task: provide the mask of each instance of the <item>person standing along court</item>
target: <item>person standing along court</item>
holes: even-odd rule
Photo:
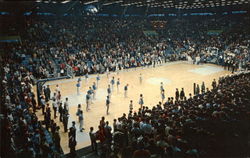
[[[55,89],[56,93],[59,93],[60,89],[58,84],[57,84]]]
[[[68,121],[69,115],[67,112],[68,111],[64,109],[63,118],[63,119],[64,132],[66,132],[68,131],[68,127],[67,129],[68,125]]]
[[[42,96],[40,102],[41,102],[42,114],[44,115],[45,114],[45,110],[46,102],[44,98],[44,96]]]
[[[80,83],[81,81],[81,77],[79,77],[77,81],[78,82]]]
[[[194,83],[193,86],[193,93],[195,97],[196,94],[196,83]]]
[[[133,102],[134,101],[130,100],[129,109],[129,111],[133,111]]]
[[[139,104],[141,109],[142,109],[144,103],[143,96],[144,95],[140,94]]]
[[[197,95],[201,94],[200,93],[200,89],[199,84],[197,84],[196,91]]]
[[[120,79],[119,77],[116,83],[117,85],[117,92],[119,92],[120,80]]]
[[[180,93],[180,100],[182,100],[183,102],[185,95],[184,89],[183,87]]]
[[[114,87],[115,81],[114,76],[113,76],[111,81],[112,91],[114,91]]]
[[[89,87],[89,91],[88,89],[87,94],[89,95],[90,99],[89,100],[90,102],[88,103],[93,103],[92,99],[93,101],[93,97],[92,94],[93,96],[93,91],[91,87]]]
[[[142,84],[142,74],[140,72],[139,79],[139,83]]]
[[[53,99],[52,104],[53,109],[54,113],[54,118],[55,120],[57,116],[56,115],[57,110],[58,108],[58,104],[55,99]]]
[[[163,81],[162,83],[161,81],[160,88],[160,93],[161,95],[163,90],[164,91]]]
[[[72,125],[72,126],[69,130],[71,131],[68,133],[69,141],[68,140],[69,144],[70,152],[71,157],[76,157],[76,155],[75,148],[77,144],[76,139],[76,132],[75,123],[73,120]]]
[[[107,110],[106,108],[106,114],[108,115],[109,114],[109,110],[110,100],[109,96],[107,96],[106,102],[106,106]]]
[[[87,72],[85,75],[85,81],[86,85],[88,83],[88,79],[89,77]]]
[[[124,88],[124,97],[127,98],[128,88],[128,84],[126,84]]]
[[[212,83],[213,90],[214,88],[215,90],[215,88],[217,84],[216,85],[216,80],[214,79]]]
[[[83,112],[81,109],[78,116],[79,122],[79,128],[81,133],[84,129],[83,126],[83,118],[84,120],[83,116]]]
[[[97,89],[99,84],[100,79],[100,75],[98,74],[96,78],[97,85]]]
[[[107,67],[106,71],[107,75],[107,78],[109,78],[109,67]]]
[[[68,98],[66,98],[64,104],[64,110],[68,111],[66,112],[69,113],[69,105]]]
[[[109,84],[107,90],[107,91],[109,98],[110,100],[111,98],[111,89]]]
[[[89,107],[90,101],[90,97],[88,93],[86,95],[86,111],[90,110]]]
[[[161,94],[162,104],[164,104],[165,96],[165,90],[164,90],[160,92],[162,93]]]
[[[51,96],[51,91],[49,86],[48,84],[44,91],[45,95],[44,93],[45,97],[45,101],[48,102],[50,100]]]
[[[92,127],[90,127],[90,131],[89,134],[91,142],[92,151],[95,151],[97,153],[98,152],[96,138],[96,133],[94,133],[94,128]]]
[[[201,91],[203,95],[205,92],[205,84],[203,80],[201,87]]]
[[[92,88],[93,96],[93,100],[97,99],[94,97],[96,97],[96,93],[97,87],[95,82],[93,82]]]
[[[63,122],[63,110],[64,112],[63,108],[62,103],[59,103],[59,109],[58,110],[59,114],[59,118],[60,122]]]
[[[81,104],[78,104],[76,115],[79,116],[81,109]]]
[[[180,95],[177,87],[176,89],[175,96],[175,100],[178,101],[179,99],[179,95]]]
[[[77,95],[80,95],[80,82],[82,81],[79,81],[79,78],[76,85],[77,89]]]

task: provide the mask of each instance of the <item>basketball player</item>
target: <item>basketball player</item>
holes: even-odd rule
[[[107,110],[106,111],[107,116],[109,113],[109,108],[110,100],[109,96],[107,96],[106,103]]]
[[[142,83],[142,74],[140,72],[139,81],[141,85]]]
[[[142,108],[144,103],[143,99],[143,95],[141,93],[140,95],[139,103],[141,110]]]
[[[118,77],[117,83],[116,81],[117,87],[117,92],[119,92],[120,79]]]
[[[97,86],[96,88],[96,83],[94,81],[92,86],[93,96],[93,100],[95,100],[96,92]]]
[[[100,78],[99,73],[96,78],[97,86],[98,89],[98,85]]]
[[[107,66],[106,72],[107,74],[107,78],[109,78],[109,68]]]
[[[85,75],[85,81],[87,84],[88,80],[89,77],[87,72]]]
[[[127,98],[128,85],[127,83],[124,88],[124,97]]]
[[[164,92],[163,82],[161,82],[160,91],[161,94],[163,90]]]
[[[113,75],[111,82],[112,88],[112,92],[114,90],[114,86],[115,82],[114,76]]]
[[[57,84],[55,89],[56,93],[59,93],[60,89],[58,84]]]
[[[163,89],[161,92],[162,103],[164,104],[165,95],[165,91]]]
[[[90,110],[89,107],[90,101],[90,97],[88,93],[86,95],[86,111]]]
[[[111,99],[111,89],[109,84],[107,90],[107,91],[109,99]]]
[[[76,86],[77,88],[77,95],[80,95],[80,88],[81,84],[80,86],[81,78],[78,78]]]
[[[87,92],[88,96],[89,94],[90,100],[89,98],[90,103],[93,103],[92,99],[93,97],[92,98],[93,92],[93,91],[91,87],[90,86],[88,91]]]
[[[81,82],[81,78],[79,77],[77,81],[77,82]]]

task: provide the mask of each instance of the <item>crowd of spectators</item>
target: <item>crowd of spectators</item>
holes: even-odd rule
[[[49,131],[44,126],[44,122],[38,119],[36,112],[39,108],[35,97],[33,85],[35,83],[35,79],[31,72],[30,72],[24,67],[20,63],[21,58],[11,53],[9,54],[1,55],[0,61],[3,68],[1,71],[1,105],[0,109],[1,113],[0,115],[1,133],[1,157],[6,157],[17,158],[21,157],[30,158],[37,158],[41,157],[52,158],[60,157],[62,153],[61,151],[60,142],[59,127],[54,123],[54,129]]]
[[[92,126],[90,132],[93,151],[98,151],[96,147],[96,140],[100,141],[100,147],[99,152],[102,158],[131,158],[186,157],[247,157],[248,153],[249,142],[250,100],[249,96],[250,92],[250,72],[244,72],[231,76],[223,77],[219,79],[218,83],[213,82],[213,88],[197,95],[193,96],[190,93],[189,96],[185,96],[180,100],[169,98],[167,102],[157,104],[151,109],[145,106],[137,112],[130,111],[128,115],[124,113],[121,117],[115,119],[112,127],[104,117],[100,121],[99,129],[94,133]]]
[[[27,18],[25,26],[26,30],[23,36],[21,45],[17,47],[12,47],[14,53],[29,54],[28,69],[38,78],[44,78],[68,75],[70,73],[76,76],[95,73],[103,73],[108,70],[112,71],[141,66],[153,65],[175,60],[185,59],[189,56],[198,63],[203,62],[211,62],[223,65],[233,65],[238,68],[248,68],[250,59],[249,52],[249,30],[244,26],[249,25],[249,17],[208,18],[204,20],[200,18],[181,19],[164,19],[167,23],[165,28],[156,30],[152,27],[151,19],[139,18],[127,18],[103,17],[72,17],[43,18]],[[158,35],[145,35],[143,31],[155,30]],[[212,35],[208,33],[214,30],[219,31],[218,35]]]
[[[201,62],[212,62],[230,67],[244,68],[248,66],[250,58],[250,48],[249,31],[246,26],[250,24],[248,17],[234,19],[226,18],[219,19],[211,18],[204,20],[199,19],[187,20],[169,20],[165,29],[157,30],[158,35],[152,36],[145,35],[143,31],[153,29],[149,19],[139,18],[129,18],[121,19],[117,18],[95,17],[59,17],[55,19],[27,18],[25,22],[25,29],[22,35],[22,42],[17,44],[5,44],[4,49],[7,53],[1,56],[1,63],[3,68],[1,72],[2,84],[1,99],[3,103],[1,107],[1,137],[1,151],[2,156],[19,157],[55,157],[60,155],[60,139],[58,127],[55,123],[52,130],[44,129],[43,122],[38,120],[36,115],[37,105],[33,89],[36,79],[54,77],[58,74],[67,76],[69,70],[76,76],[94,73],[103,73],[107,71],[115,71],[133,67],[154,65],[176,60],[184,60],[189,56],[195,60],[199,56]],[[144,158],[155,155],[162,156],[192,156],[196,157],[201,156],[205,157],[218,156],[223,157],[245,155],[247,144],[247,138],[249,115],[249,73],[241,73],[233,76],[220,79],[216,87],[204,93],[179,101],[169,98],[167,102],[159,104],[151,109],[144,107],[136,113],[130,112],[114,121],[112,133],[109,123],[102,119],[97,133],[92,128],[93,148],[96,149],[95,138],[101,142],[101,149],[100,153],[102,157],[115,157],[120,154],[123,158],[134,156],[136,158],[140,156]],[[207,30],[213,28],[224,30],[218,35],[208,35]]]

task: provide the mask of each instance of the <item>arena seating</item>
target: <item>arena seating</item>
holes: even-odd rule
[[[186,56],[199,57],[201,62],[211,62],[223,65],[231,63],[247,69],[249,60],[249,27],[249,19],[236,17],[220,18],[208,18],[205,22],[200,18],[183,21],[169,20],[165,30],[157,30],[158,36],[145,36],[142,31],[153,29],[150,22],[146,19],[137,19],[129,18],[125,19],[98,17],[87,17],[83,19],[76,19],[69,17],[52,19],[27,19],[25,25],[26,30],[22,34],[22,43],[14,44],[4,44],[6,54],[1,57],[0,61],[3,67],[1,71],[1,98],[3,102],[1,106],[1,127],[5,132],[1,132],[1,148],[4,157],[50,157],[63,155],[61,149],[56,145],[55,141],[59,134],[56,124],[51,124],[54,131],[43,128],[43,122],[39,121],[35,113],[37,109],[33,88],[37,79],[41,79],[67,75],[67,64],[71,68],[75,76],[98,73],[104,73],[107,69],[114,71],[134,67],[151,65],[157,63],[179,60],[186,60]],[[170,97],[166,103],[160,103],[151,109],[144,107],[136,113],[125,114],[118,119],[111,132],[103,120],[97,134],[97,139],[101,139],[100,133],[104,133],[104,137],[99,144],[101,157],[114,158],[119,156],[123,158],[132,157],[137,158],[141,156],[145,158],[164,157],[247,157],[249,144],[250,77],[250,73],[246,71],[220,79],[218,85],[213,89],[201,95],[195,96],[182,101],[175,101]],[[208,35],[207,30],[219,29],[223,32],[218,35]]]

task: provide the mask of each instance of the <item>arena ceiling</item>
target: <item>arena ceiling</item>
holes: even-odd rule
[[[93,4],[112,5],[118,4],[121,6],[129,6],[144,7],[142,6],[155,7],[171,8],[182,9],[194,9],[199,8],[220,7],[227,6],[242,5],[246,5],[250,4],[250,0],[78,0],[80,3],[88,5],[89,4]],[[18,2],[28,3],[32,2],[41,3],[55,4],[57,3],[66,4],[71,2],[75,2],[77,0],[32,0],[28,1],[20,1]],[[10,1],[12,0],[2,0],[2,2],[17,2],[16,0]]]
[[[237,8],[249,10],[250,6],[250,0],[28,0],[24,1],[8,0],[0,0],[0,11],[6,11],[19,12],[21,13],[36,9],[38,10],[43,8],[43,11],[47,11],[55,13],[62,13],[65,11],[72,10],[76,8],[81,9],[85,6],[92,5],[98,8],[98,11],[102,12],[103,9],[106,12],[111,12],[115,10],[120,13],[125,9],[141,12],[145,12],[145,10],[149,10],[149,12],[156,12],[178,10],[203,10],[216,9],[216,7],[219,11],[221,7],[226,8],[232,9]]]

